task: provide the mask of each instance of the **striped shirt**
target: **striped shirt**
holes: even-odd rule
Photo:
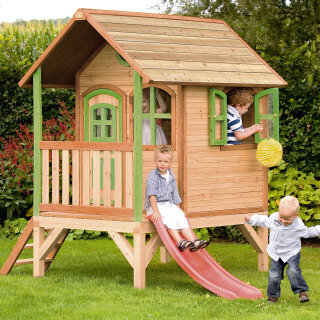
[[[267,247],[267,251],[269,255],[273,260],[278,261],[280,257],[284,263],[287,261],[293,256],[300,252],[301,248],[301,238],[307,238],[316,237],[320,236],[320,225],[315,226],[311,227],[306,227],[302,220],[298,217],[294,220],[292,224],[285,226],[280,222],[279,217],[279,213],[275,212],[269,216],[265,215],[260,215],[256,214],[251,217],[249,224],[253,226],[258,226],[270,228],[269,244]]]
[[[151,206],[150,202],[149,197],[153,195],[156,196],[156,202],[169,202],[175,204],[179,204],[182,202],[179,193],[175,179],[174,174],[171,169],[168,170],[170,175],[168,183],[165,177],[161,175],[157,168],[156,168],[150,172],[148,176],[146,184],[145,197],[145,201],[144,210]]]
[[[241,144],[241,141],[236,138],[234,134],[234,132],[240,131],[244,131],[243,125],[242,124],[242,120],[241,116],[237,110],[237,109],[230,105],[228,105],[227,110],[227,143],[228,145],[232,145]]]

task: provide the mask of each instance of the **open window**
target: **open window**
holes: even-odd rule
[[[254,107],[250,106],[249,110],[242,117],[243,128],[247,128],[255,124],[261,124],[264,128],[263,132],[251,136],[243,140],[242,143],[243,148],[246,146],[250,145],[254,146],[254,143],[257,143],[266,138],[274,138],[275,140],[279,140],[279,92],[277,88],[270,88],[262,91],[255,95],[254,100]],[[227,145],[227,94],[220,90],[212,88],[209,91],[209,145],[223,146]]]
[[[175,97],[174,92],[168,91],[161,87],[145,87],[143,90],[142,115],[142,141],[144,150],[149,150],[154,148],[154,146],[161,144],[169,144],[174,148],[175,141],[174,124]],[[133,97],[131,97],[132,114],[129,116],[132,119],[131,134],[133,137],[133,115],[134,109]]]

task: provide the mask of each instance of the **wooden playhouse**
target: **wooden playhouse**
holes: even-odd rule
[[[223,21],[170,15],[79,9],[67,25],[35,63],[19,83],[24,88],[34,87],[34,138],[35,148],[34,175],[34,217],[2,270],[2,274],[8,273],[14,264],[24,264],[16,259],[33,231],[35,256],[28,263],[33,263],[35,278],[43,276],[70,229],[107,230],[134,270],[134,287],[145,288],[145,270],[161,242],[151,221],[145,219],[143,209],[145,181],[149,172],[154,168],[153,155],[155,147],[157,120],[161,119],[166,137],[174,152],[174,170],[182,200],[182,206],[193,228],[217,226],[237,225],[258,253],[258,270],[268,270],[267,243],[267,230],[260,227],[257,234],[252,227],[244,224],[244,214],[267,214],[268,188],[267,170],[255,160],[256,142],[268,135],[278,138],[278,88],[286,86],[286,82]],[[41,121],[42,117],[41,88],[76,88],[76,141],[62,142],[42,141]],[[235,87],[250,87],[255,93],[255,102],[243,119],[245,127],[257,123],[269,122],[274,126],[267,126],[262,136],[245,140],[242,145],[226,146],[226,92]],[[142,145],[142,119],[150,119],[150,145]],[[156,113],[156,92],[161,93],[167,104],[166,113]],[[150,112],[142,113],[143,88],[148,91],[150,98]],[[133,246],[124,238],[123,233],[134,233]],[[161,247],[161,261],[166,262],[169,258],[166,249]],[[44,237],[44,229],[51,229],[49,236]],[[147,244],[146,233],[153,233]]]

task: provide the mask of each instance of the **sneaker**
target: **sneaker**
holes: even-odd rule
[[[307,294],[306,292],[300,292],[299,295],[299,299],[300,303],[308,302],[310,299]]]
[[[268,298],[267,302],[272,303],[277,303],[278,302],[278,298],[276,298],[268,297]]]

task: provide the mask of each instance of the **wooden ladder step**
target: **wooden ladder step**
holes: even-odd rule
[[[33,258],[29,258],[31,259],[21,259],[16,261],[14,265],[14,266],[25,265],[29,264],[33,264]],[[52,259],[45,259],[45,262],[52,262]]]
[[[30,244],[26,244],[24,247],[24,249],[33,249],[34,245],[33,243],[28,243]],[[62,246],[62,242],[58,242],[55,246],[56,247],[61,247]]]

